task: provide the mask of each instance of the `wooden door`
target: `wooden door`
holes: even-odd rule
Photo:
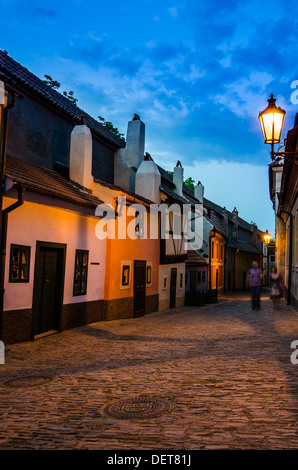
[[[62,299],[64,280],[64,258],[65,253],[63,248],[59,248],[56,244],[37,242],[34,282],[33,309],[33,336],[52,330],[58,330],[59,328],[62,305]]]
[[[192,294],[196,294],[197,290],[197,270],[195,269],[191,269],[190,274],[190,291]]]
[[[146,261],[139,261],[135,260],[134,263],[134,316],[139,317],[145,314],[146,306]]]
[[[177,268],[172,268],[171,271],[170,290],[170,308],[174,308],[176,305],[176,294],[177,276]]]

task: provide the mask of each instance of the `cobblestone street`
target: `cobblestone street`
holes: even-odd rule
[[[298,366],[290,362],[292,340],[298,340],[298,312],[282,301],[279,310],[274,310],[267,292],[263,292],[260,312],[252,311],[248,294],[220,297],[219,303],[202,307],[185,307],[158,312],[139,318],[98,323],[77,328],[30,342],[6,346],[6,364],[0,366],[1,415],[0,438],[0,449],[85,449],[132,450],[269,449],[298,449]],[[171,405],[167,412],[145,419],[112,417],[104,408],[120,399],[140,397],[164,399]]]

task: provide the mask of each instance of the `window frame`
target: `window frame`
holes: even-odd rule
[[[77,249],[76,248],[75,257],[74,271],[73,292],[73,296],[76,296],[87,295],[87,290],[88,272],[89,254],[89,250]],[[79,283],[79,292],[76,291],[76,280],[77,268],[80,268]],[[85,267],[86,269],[86,274],[84,278],[82,276],[83,268]],[[87,255],[87,259],[86,264],[83,264],[83,257]],[[80,259],[81,259],[80,264],[77,264],[77,257],[81,254]],[[82,292],[82,282],[85,281],[85,288]]]
[[[30,266],[31,250],[31,246],[25,245],[16,244],[12,243],[10,249],[9,273],[9,282],[12,283],[29,283],[30,281]],[[14,264],[19,266],[18,267],[19,271],[18,278],[14,278],[13,275],[13,251],[15,248],[19,249],[19,262]],[[22,266],[28,266],[28,271],[27,269],[28,274],[27,277],[22,279],[20,276],[22,271]],[[28,263],[22,263],[21,256],[22,258],[23,251],[27,252],[28,259]]]

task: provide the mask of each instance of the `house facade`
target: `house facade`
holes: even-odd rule
[[[275,214],[276,258],[275,258],[277,269],[281,273],[286,289],[286,301],[294,307],[298,308],[298,247],[297,243],[298,237],[298,219],[297,215],[298,207],[298,177],[297,156],[290,155],[293,152],[298,153],[298,119],[296,114],[294,127],[288,131],[284,145],[280,148],[278,152],[287,152],[286,156],[278,156],[269,166],[269,182],[270,196],[272,201]]]
[[[4,293],[1,314],[1,335],[5,343],[31,340],[50,333],[92,322],[142,315],[158,309],[160,239],[141,238],[135,226],[134,235],[122,239],[134,222],[136,211],[131,209],[137,204],[147,208],[151,202],[129,190],[129,186],[118,186],[114,183],[117,176],[117,158],[124,148],[131,161],[135,157],[134,150],[138,147],[138,160],[144,159],[144,140],[136,130],[140,127],[140,121],[129,122],[128,137],[132,130],[132,136],[126,143],[17,63],[1,51],[0,58],[0,72],[9,96],[8,101],[17,96],[14,105],[9,111],[9,119],[7,123],[7,144],[4,187],[1,250],[3,267],[1,271]],[[102,206],[112,212],[117,237],[102,236],[101,224],[105,224],[105,214],[100,210]],[[123,201],[123,207],[119,210],[119,201]],[[149,212],[147,226],[150,230]]]

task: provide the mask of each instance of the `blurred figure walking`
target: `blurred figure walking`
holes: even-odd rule
[[[271,296],[274,308],[278,308],[280,301],[280,299],[283,295],[283,283],[281,274],[279,273],[278,272],[276,267],[273,267],[269,276],[269,285],[271,293]]]
[[[248,282],[250,286],[251,290],[251,294],[252,308],[254,310],[259,310],[260,308],[260,298],[261,288],[263,275],[263,271],[260,267],[259,269],[259,264],[257,261],[253,261],[252,266],[253,267],[249,269],[248,274]]]

